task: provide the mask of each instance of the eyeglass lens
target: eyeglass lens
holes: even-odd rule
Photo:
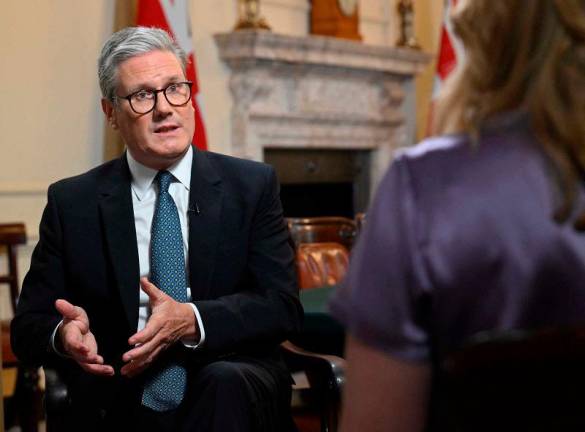
[[[132,109],[138,113],[146,113],[154,109],[157,97],[157,93],[162,92],[170,105],[177,106],[181,106],[187,103],[191,96],[190,83],[186,82],[174,83],[161,90],[142,90],[131,95],[129,99]]]

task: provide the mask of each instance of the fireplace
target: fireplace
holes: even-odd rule
[[[272,165],[275,169],[281,185],[281,191],[280,195],[283,206],[285,217],[344,216],[352,219],[356,213],[365,211],[369,197],[369,180],[370,151],[318,149],[290,149],[264,148],[264,161]]]
[[[382,177],[397,148],[413,143],[415,111],[413,77],[431,60],[429,55],[410,49],[376,46],[322,36],[299,37],[259,31],[240,31],[215,35],[220,56],[230,69],[230,88],[233,99],[231,122],[231,155],[265,161],[274,165],[282,185],[281,196],[286,216],[323,216],[328,215],[353,217],[355,213],[365,211],[370,195]]]

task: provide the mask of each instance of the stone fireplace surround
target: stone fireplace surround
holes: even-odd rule
[[[263,161],[266,149],[324,149],[371,150],[370,182],[372,191],[379,181],[396,148],[410,144],[413,138],[408,136],[408,130],[414,130],[414,93],[413,78],[429,61],[428,55],[415,50],[366,45],[362,43],[321,36],[287,36],[270,32],[249,30],[215,35],[220,57],[229,66],[231,73],[229,84],[233,99],[232,118],[232,155]],[[408,124],[404,112],[408,113]]]

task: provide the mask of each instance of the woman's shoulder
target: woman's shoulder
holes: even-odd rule
[[[412,176],[428,178],[435,184],[445,181],[449,182],[458,181],[488,179],[494,176],[509,174],[515,177],[519,167],[523,170],[542,172],[548,162],[540,145],[530,129],[519,125],[512,127],[507,127],[503,124],[501,128],[494,127],[483,129],[475,138],[466,133],[436,136],[425,139],[416,145],[399,150],[396,154],[395,163],[400,164],[407,167]]]
[[[466,134],[452,134],[448,135],[433,136],[426,138],[414,146],[402,148],[397,151],[396,156],[397,159],[405,158],[406,159],[413,160],[431,158],[443,155],[446,153],[450,153],[455,152],[469,145],[469,140]]]

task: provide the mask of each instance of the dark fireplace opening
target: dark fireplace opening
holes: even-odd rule
[[[281,186],[281,191],[280,196],[283,204],[284,216],[289,217],[341,216],[354,218],[353,184],[348,182],[342,182],[340,183],[316,183],[294,184],[285,184]]]
[[[284,149],[266,148],[264,155],[264,160],[275,168],[281,187],[280,197],[283,205],[284,217],[342,216],[354,219],[355,214],[366,210],[369,197],[369,187],[370,151],[357,150],[303,149]]]

